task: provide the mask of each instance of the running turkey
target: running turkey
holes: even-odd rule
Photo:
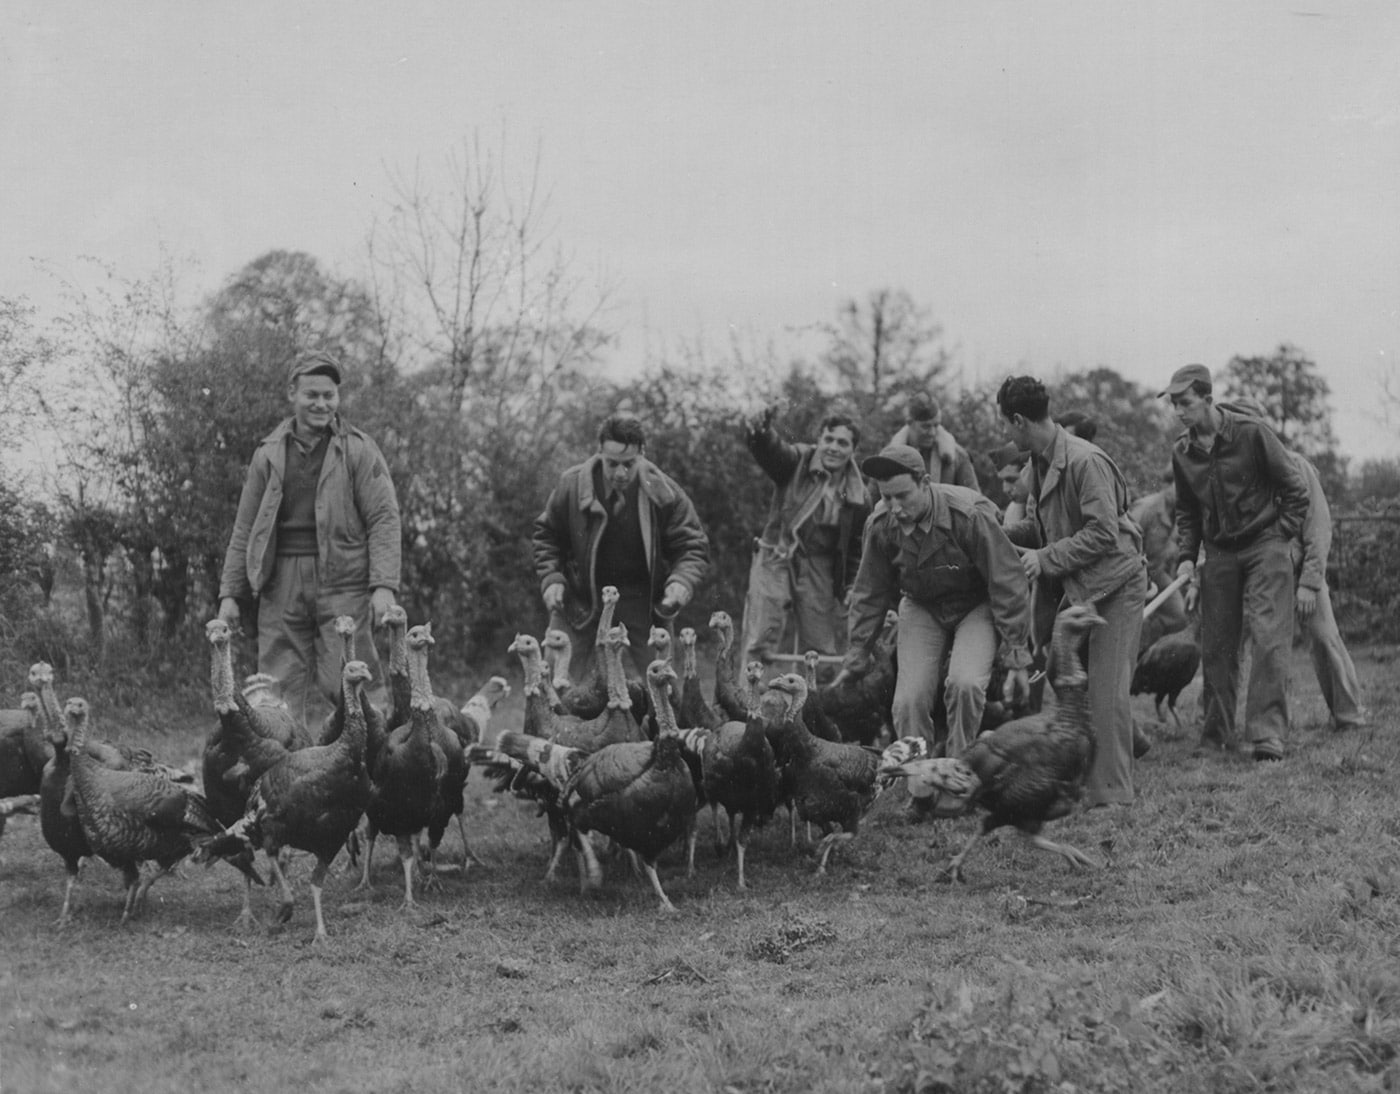
[[[978,830],[944,870],[961,882],[963,862],[983,836],[1001,826],[1015,826],[1032,846],[1061,855],[1074,867],[1097,865],[1087,855],[1070,845],[1054,842],[1040,835],[1044,823],[1069,815],[1081,800],[1083,783],[1092,767],[1097,747],[1087,697],[1087,676],[1077,651],[1083,636],[1104,621],[1089,605],[1074,605],[1059,613],[1053,629],[1056,706],[1050,715],[1017,719],[981,736],[958,758],[909,759],[894,771],[908,781],[912,795],[938,794],[943,816],[977,807],[987,811]]]
[[[1130,687],[1130,694],[1135,696],[1144,693],[1153,695],[1158,722],[1163,722],[1162,705],[1164,699],[1178,731],[1183,728],[1175,706],[1180,694],[1194,679],[1201,663],[1198,616],[1195,625],[1168,634],[1158,639],[1142,653],[1136,664]]]

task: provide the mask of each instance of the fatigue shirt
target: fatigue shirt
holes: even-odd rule
[[[1221,420],[1209,450],[1199,442],[1194,429],[1182,434],[1173,445],[1172,463],[1176,486],[1176,519],[1181,559],[1195,561],[1203,541],[1234,551],[1249,545],[1266,529],[1276,523],[1286,541],[1299,537],[1307,513],[1308,495],[1306,480],[1272,430],[1259,419],[1216,406]]]
[[[1174,501],[1169,504],[1166,490],[1161,490],[1139,499],[1129,508],[1129,514],[1138,524],[1143,536],[1143,551],[1148,560],[1149,570],[1154,581],[1163,587],[1173,579],[1179,558],[1176,540],[1175,509]]]
[[[1325,586],[1327,561],[1330,553],[1332,534],[1330,511],[1316,468],[1304,457],[1297,452],[1289,454],[1303,474],[1308,487],[1309,505],[1300,536],[1301,550],[1298,582],[1300,586],[1319,591]]]
[[[568,622],[576,630],[584,630],[598,618],[597,548],[610,515],[595,489],[595,469],[602,462],[597,453],[584,462],[566,469],[534,523],[532,554],[541,591],[562,582],[573,603]],[[654,602],[660,598],[667,582],[679,582],[693,595],[709,564],[708,540],[692,502],[678,484],[644,457],[637,462],[637,508]]]
[[[401,562],[401,524],[396,494],[384,459],[372,438],[335,417],[317,486],[315,504],[318,571],[321,587],[326,590],[399,589]],[[219,597],[245,598],[259,594],[271,576],[276,556],[276,521],[283,494],[287,438],[295,420],[289,417],[262,439],[250,460],[221,574]]]
[[[937,440],[925,459],[931,481],[935,483],[960,486],[977,491],[980,487],[970,456],[964,448],[954,440],[943,427],[938,426],[938,433],[947,436],[951,442],[952,454],[946,457]],[[910,444],[907,425],[900,428],[890,439],[889,444]]]
[[[1072,603],[1094,603],[1117,590],[1143,567],[1141,530],[1128,514],[1129,488],[1119,469],[1101,449],[1056,425],[1049,448],[1029,460],[1030,479],[1029,516],[1005,529],[1009,539],[1019,546],[1037,548],[1043,574],[1061,580]]]
[[[939,625],[951,630],[971,609],[989,602],[993,619],[1002,640],[1001,655],[1008,669],[1028,666],[1029,590],[1019,555],[1000,527],[996,507],[982,495],[962,487],[929,484],[933,502],[930,512],[907,534],[882,501],[865,525],[860,565],[852,591],[849,613],[849,651],[844,665],[858,672],[867,669],[887,611],[903,594],[929,611]]]
[[[824,493],[830,488],[837,504],[833,569],[833,590],[838,601],[854,580],[859,561],[862,529],[870,511],[870,495],[853,459],[835,479],[823,467],[816,445],[787,443],[771,427],[748,434],[747,445],[754,458],[775,485],[767,518],[759,540],[784,558],[800,548],[805,527],[815,520],[820,520]]]

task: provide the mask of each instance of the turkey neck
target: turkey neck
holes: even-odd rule
[[[1055,724],[1068,726],[1082,731],[1092,738],[1093,734],[1087,689],[1087,675],[1079,658],[1080,633],[1066,626],[1058,626],[1054,637],[1056,665],[1062,666],[1055,681],[1056,701]]]
[[[698,666],[694,640],[682,643],[682,674],[685,679],[698,679]]]
[[[607,635],[613,624],[616,602],[605,596],[602,600],[595,638],[595,647],[602,649],[606,646]]]
[[[432,709],[434,697],[428,673],[427,663],[428,657],[426,646],[408,650],[408,671],[411,693],[411,705],[418,709]]]
[[[409,675],[409,661],[406,637],[406,628],[395,624],[390,624],[389,671],[391,675],[405,676]]]
[[[230,642],[221,641],[212,644],[213,654],[211,658],[211,690],[215,709],[221,715],[229,713],[236,708],[235,690]]]
[[[620,641],[610,641],[606,647],[608,707],[626,710],[631,705],[627,687],[626,676],[621,653],[622,645]]]
[[[355,761],[362,761],[365,755],[367,743],[367,725],[361,703],[362,693],[362,684],[358,681],[342,680],[342,688],[345,714],[343,728],[338,741]]]
[[[354,628],[347,631],[339,631],[343,643],[342,654],[342,668],[351,661],[356,660],[356,636]]]
[[[59,707],[53,684],[52,671],[46,678],[35,679],[31,676],[30,683],[37,691],[40,699],[41,709],[50,726],[56,729],[65,724],[64,714]]]
[[[653,681],[649,675],[647,683],[658,731],[658,741],[663,737],[668,735],[679,736],[679,728],[667,689]]]
[[[554,650],[553,683],[556,689],[562,688],[567,690],[572,684],[571,669],[572,654],[571,643],[566,640],[564,645],[550,648]]]
[[[525,693],[527,697],[541,695],[545,674],[544,660],[536,650],[528,648],[522,648],[518,653],[525,682]]]

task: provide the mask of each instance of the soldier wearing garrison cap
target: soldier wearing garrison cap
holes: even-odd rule
[[[261,441],[250,462],[221,573],[219,615],[231,624],[238,624],[242,606],[257,604],[258,667],[280,681],[283,697],[298,718],[306,719],[323,697],[330,704],[339,692],[342,643],[334,628],[334,619],[345,614],[357,620],[357,654],[371,666],[377,691],[381,676],[371,628],[396,601],[401,565],[400,515],[396,495],[384,458],[372,439],[339,417],[342,363],[326,351],[301,354],[289,365],[287,393],[294,412]]]
[[[978,733],[999,637],[1009,693],[1021,699],[1028,695],[1028,585],[1017,552],[1001,528],[997,510],[991,501],[971,489],[932,482],[923,456],[913,446],[893,444],[863,462],[860,469],[877,483],[881,499],[865,526],[860,564],[852,591],[848,617],[849,650],[837,681],[863,675],[872,666],[871,652],[888,609],[898,605],[898,675],[893,703],[895,736],[922,736],[935,743],[933,708],[942,684],[948,717],[947,756],[958,756]],[[946,679],[939,679],[945,654],[949,654]]]
[[[1160,397],[1168,397],[1184,431],[1171,450],[1180,559],[1176,575],[1194,579],[1187,596],[1188,611],[1200,599],[1205,745],[1233,747],[1241,640],[1247,632],[1252,651],[1252,665],[1245,706],[1245,729],[1254,760],[1282,760],[1289,719],[1286,686],[1294,619],[1294,578],[1290,543],[1301,535],[1309,504],[1306,478],[1269,427],[1258,418],[1214,403],[1211,374],[1203,364],[1179,367]],[[1197,571],[1198,554],[1205,556]]]

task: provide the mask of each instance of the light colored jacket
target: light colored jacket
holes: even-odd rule
[[[1301,546],[1301,559],[1298,566],[1298,582],[1300,586],[1320,591],[1326,583],[1326,568],[1332,541],[1332,525],[1329,506],[1317,472],[1313,465],[1299,453],[1290,452],[1292,459],[1302,473],[1307,483],[1309,503],[1299,539]]]
[[[1006,529],[1009,539],[1019,546],[1036,548],[1044,575],[1062,581],[1071,602],[1093,603],[1117,590],[1144,566],[1141,531],[1128,513],[1129,490],[1121,471],[1099,447],[1056,426],[1043,471],[1036,456],[1029,461],[1030,489],[1027,517]]]
[[[337,417],[334,422],[317,488],[315,508],[320,586],[329,590],[386,588],[398,593],[401,564],[401,522],[395,490],[383,456],[371,438]],[[257,596],[266,585],[275,566],[277,514],[283,497],[287,443],[294,421],[289,417],[261,440],[250,461],[221,573],[220,596],[244,599]]]

